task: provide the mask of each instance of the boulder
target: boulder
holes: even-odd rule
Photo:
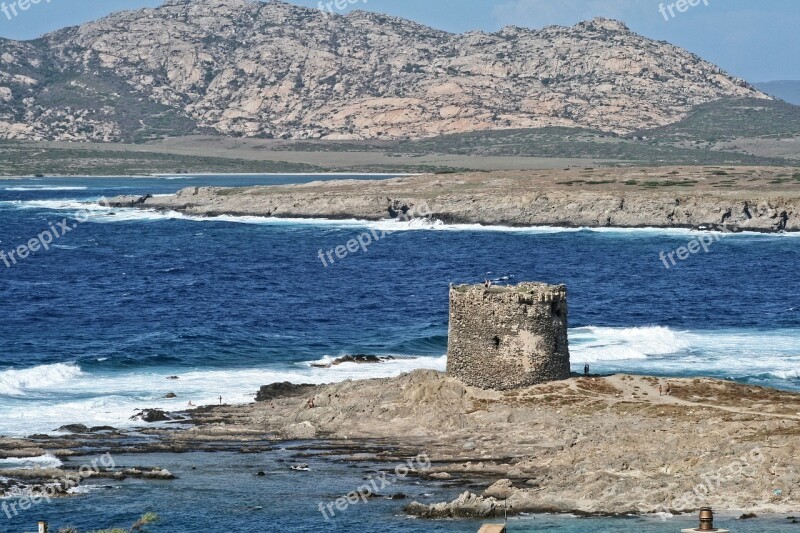
[[[293,384],[289,382],[283,382],[262,386],[258,392],[255,399],[258,402],[269,401],[280,398],[300,396],[308,392],[316,386],[309,384]]]
[[[509,479],[501,479],[493,484],[484,491],[484,496],[488,497],[492,497],[503,500],[509,498],[515,491],[513,484]]]
[[[307,421],[290,425],[283,430],[283,437],[289,440],[310,439],[315,437],[317,432],[316,427],[310,422]]]
[[[503,516],[504,508],[503,503],[491,498],[485,498],[469,492],[465,492],[452,502],[427,505],[413,502],[404,508],[407,513],[424,518],[489,518]]]
[[[168,480],[175,479],[175,476],[169,471],[165,469],[155,468],[148,472],[144,472],[143,477],[145,479]]]
[[[82,424],[69,424],[62,426],[55,430],[57,432],[61,432],[77,434],[84,434],[90,432],[89,428]]]
[[[113,475],[115,479],[124,479],[127,477],[142,479],[167,480],[172,480],[176,478],[170,471],[156,467],[151,468],[128,468],[116,473]]]
[[[130,418],[130,420],[140,420],[144,422],[151,423],[174,420],[165,411],[158,409],[145,409]]]
[[[332,364],[334,366],[345,363],[368,364],[374,364],[386,362],[395,359],[391,356],[381,356],[361,354],[356,354],[354,355],[348,355],[334,360]]]
[[[89,433],[94,433],[113,432],[115,433],[119,431],[115,428],[111,426],[94,426],[88,429]]]
[[[121,208],[130,208],[142,205],[153,196],[148,194],[143,196],[137,195],[124,195],[115,197],[108,200],[105,204],[106,207]]]

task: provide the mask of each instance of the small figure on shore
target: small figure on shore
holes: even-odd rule
[[[585,375],[589,375],[590,371],[590,367],[588,363],[584,365],[584,373]]]
[[[308,409],[312,409],[315,408],[315,401],[314,397],[313,397],[309,399],[307,403],[307,407]]]
[[[223,397],[220,395],[218,399],[219,399],[219,405],[222,405]]]
[[[663,396],[663,388],[662,384],[659,384],[658,391],[659,389],[659,396]]]
[[[487,279],[485,279],[484,283],[484,287],[487,288],[489,288],[491,286],[491,282]]]
[[[188,403],[188,407],[195,407],[195,404],[190,400]]]
[[[666,384],[665,391],[667,396],[671,396],[671,386],[669,382],[666,382]]]

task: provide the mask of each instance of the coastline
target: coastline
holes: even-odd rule
[[[236,172],[231,173],[203,172],[192,172],[190,173],[158,173],[135,175],[89,175],[85,176],[73,175],[46,175],[42,176],[28,175],[0,176],[0,181],[7,180],[34,179],[40,180],[49,179],[100,179],[119,178],[130,179],[163,178],[172,177],[190,179],[194,177],[207,177],[212,176],[231,177],[246,176],[244,177],[259,176],[359,176],[392,177],[420,176],[420,173],[401,173],[341,172],[252,172],[248,173]]]
[[[434,467],[419,483],[448,482],[468,495],[431,505],[431,499],[408,509],[413,515],[430,518],[495,517],[511,502],[512,514],[550,512],[584,516],[616,516],[640,511],[632,502],[649,504],[661,494],[685,494],[703,482],[703,476],[728,467],[727,458],[743,457],[763,442],[770,449],[769,464],[779,466],[781,474],[757,469],[753,475],[757,482],[734,477],[714,487],[717,509],[730,512],[796,513],[796,502],[789,488],[769,488],[771,481],[794,483],[793,472],[795,449],[778,450],[794,432],[797,416],[780,416],[780,409],[793,413],[794,396],[756,387],[731,386],[714,380],[694,379],[674,380],[681,404],[648,403],[655,387],[643,377],[634,377],[638,385],[629,385],[622,376],[592,377],[604,382],[582,383],[580,377],[568,381],[566,388],[544,386],[510,395],[471,390],[438,373],[417,372],[405,376],[316,386],[299,394],[274,397],[275,415],[271,406],[212,407],[190,413],[178,413],[175,425],[189,427],[169,430],[171,424],[146,426],[143,431],[107,431],[100,435],[37,436],[16,448],[50,452],[69,457],[85,453],[87,444],[103,450],[179,453],[189,451],[260,453],[302,438],[298,454],[324,455],[337,451],[356,462],[363,453],[392,465],[399,456],[412,456],[420,450],[431,450]],[[499,199],[498,209],[512,214],[511,194],[493,177],[473,186],[470,182],[439,182],[442,187],[467,187],[466,193],[449,190],[427,202],[466,207],[465,213],[480,213]],[[289,190],[284,201],[336,200],[339,187],[359,205],[358,186],[346,181],[332,184],[333,196],[324,191],[327,184],[236,189],[257,200],[261,191]],[[404,205],[384,197],[385,211],[373,226],[393,226],[392,212],[401,213]],[[309,395],[339,394],[340,401],[305,409]],[[667,229],[600,226],[591,229],[605,231],[640,229],[679,233],[692,228],[673,225]],[[693,439],[695,429],[717,421],[722,424],[709,438]],[[216,188],[211,201],[224,200],[232,189]],[[697,381],[715,393],[709,397],[692,385]],[[236,383],[242,392],[253,392],[253,384]],[[180,201],[190,202],[195,195],[193,187]],[[10,450],[0,438],[0,458]],[[664,454],[656,444],[678,447]],[[663,507],[670,511],[693,512],[691,508]],[[450,421],[440,419],[436,411],[443,408]],[[389,182],[405,188],[406,177]],[[426,178],[463,180],[461,175]],[[650,454],[662,460],[659,464],[648,462]],[[423,188],[411,200],[425,199]],[[153,213],[125,211],[145,218]],[[788,499],[772,498],[781,489]],[[609,386],[624,391],[620,399]],[[692,394],[680,394],[684,383]],[[570,186],[561,184],[559,190],[571,192]],[[542,227],[518,225],[507,229]],[[148,210],[162,208],[142,204]],[[332,211],[344,204],[331,204]]]
[[[775,233],[800,231],[800,195],[794,185],[800,174],[786,174],[786,169],[761,167],[720,170],[715,167],[668,167],[664,169],[585,169],[544,172],[503,172],[406,176],[371,182],[352,180],[333,180],[306,184],[236,188],[212,187],[191,187],[169,196],[124,196],[110,199],[110,206],[176,211],[183,214],[207,217],[226,215],[340,220],[353,219],[375,222],[392,219],[409,212],[421,212],[444,224],[472,224],[516,228],[539,227],[582,228],[656,228],[701,229],[740,232]]]
[[[794,513],[800,504],[800,493],[793,489],[800,478],[800,449],[785,437],[800,431],[800,414],[786,414],[800,412],[800,394],[703,378],[671,379],[673,396],[658,396],[659,378],[629,375],[583,376],[503,393],[472,388],[436,371],[418,370],[398,377],[352,381],[326,385],[275,384],[261,388],[257,403],[235,406],[210,406],[179,413],[166,413],[167,424],[149,424],[137,432],[75,426],[56,436],[35,435],[25,439],[0,439],[0,457],[38,457],[47,453],[63,458],[84,456],[88,453],[181,453],[189,451],[259,453],[284,443],[296,443],[298,460],[311,455],[355,462],[370,461],[400,462],[423,452],[430,458],[432,467],[416,474],[421,483],[445,481],[464,490],[454,501],[407,503],[405,512],[423,518],[487,518],[534,513],[572,514],[579,516],[612,516],[692,513],[709,504],[720,512],[769,514]]]

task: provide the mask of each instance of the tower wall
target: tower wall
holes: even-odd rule
[[[535,283],[524,283],[516,286],[507,287],[455,286],[450,288],[450,313],[447,372],[467,384],[487,389],[504,390],[514,389],[551,381],[570,378],[570,360],[567,335],[568,312],[566,287]]]

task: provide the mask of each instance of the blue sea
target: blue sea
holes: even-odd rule
[[[442,224],[436,221],[281,220],[256,217],[197,218],[177,213],[103,208],[92,202],[120,194],[169,194],[188,186],[302,183],[334,176],[178,176],[153,178],[0,179],[0,248],[6,255],[51,228],[67,233],[25,258],[0,264],[0,435],[21,436],[51,431],[67,423],[128,427],[133,409],[145,407],[182,408],[188,403],[248,403],[261,385],[278,381],[316,383],[394,375],[417,368],[445,369],[449,283],[538,280],[569,285],[571,363],[577,372],[588,362],[594,372],[625,372],[669,376],[710,376],[800,391],[800,235],[730,234],[667,269],[659,256],[686,245],[698,236],[689,230],[513,228]],[[0,532],[31,531],[42,515],[54,523],[91,527],[126,525],[147,510],[158,512],[164,520],[158,531],[350,531],[372,523],[386,531],[477,531],[479,523],[451,521],[429,523],[402,516],[403,501],[379,500],[351,510],[341,519],[326,522],[316,508],[321,498],[353,491],[364,472],[322,461],[303,477],[281,468],[277,451],[260,455],[198,454],[122,457],[126,463],[162,465],[181,474],[177,484],[127,483],[92,490],[8,521],[0,514]],[[591,520],[541,516],[512,521],[510,531],[677,531],[695,520]],[[328,370],[310,365],[357,353],[395,356],[394,361],[379,365],[341,365]],[[325,266],[319,256],[367,232],[373,235],[371,244]],[[453,488],[410,485],[401,491],[436,501],[454,496]],[[779,531],[789,527],[778,520],[735,523],[734,531]],[[267,479],[255,479],[254,471],[268,469]],[[377,176],[347,176],[360,179],[382,179]],[[162,399],[170,391],[179,399]]]

